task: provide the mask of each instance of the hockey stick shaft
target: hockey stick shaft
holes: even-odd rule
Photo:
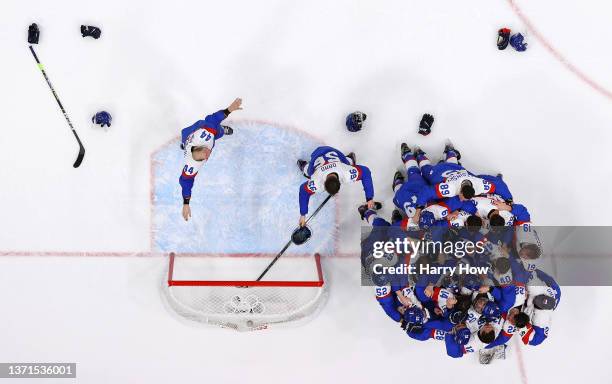
[[[285,252],[288,249],[292,242],[290,239],[289,241],[276,256],[265,269],[255,281],[260,281],[267,273],[271,268]],[[331,199],[332,195],[328,195],[327,197],[319,206],[310,217],[306,220],[306,224],[317,215],[317,214],[330,199]]]
[[[76,139],[79,146],[79,152],[76,160],[73,166],[75,168],[79,167],[84,157],[85,151],[84,147],[69,117],[58,96],[45,71],[43,66],[34,50],[30,44],[29,48],[36,61],[38,66],[50,89],[60,109],[66,120]]]

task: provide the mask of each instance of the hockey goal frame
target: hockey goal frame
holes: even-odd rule
[[[276,280],[272,281],[268,280],[263,281],[233,280],[174,280],[174,266],[176,255],[175,253],[170,253],[169,257],[168,280],[167,278],[168,287],[179,286],[223,286],[246,287],[322,287],[324,284],[324,280],[321,263],[321,257],[319,253],[314,254],[315,263],[318,277],[317,280],[304,281],[286,281]]]
[[[210,256],[214,258],[228,259],[243,258],[259,258],[258,267],[253,274],[258,273],[268,264],[267,258],[261,258],[262,254],[217,255],[197,254],[181,254],[169,253],[167,274],[163,279],[165,301],[179,317],[197,323],[242,331],[257,331],[272,328],[300,325],[315,317],[326,303],[328,295],[328,288],[325,281],[319,252],[292,256],[302,260],[298,265],[305,263],[311,266],[310,273],[297,275],[295,280],[266,280],[262,281],[252,280],[199,280],[198,271],[206,273],[209,269],[195,260],[190,260],[186,266],[180,262],[175,266],[177,256],[186,256],[190,259]],[[178,280],[175,275],[181,276],[185,271],[189,272]],[[190,271],[196,272],[194,276]]]

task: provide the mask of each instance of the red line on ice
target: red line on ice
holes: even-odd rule
[[[588,76],[573,64],[564,56],[559,51],[553,47],[551,43],[537,30],[533,24],[527,17],[516,3],[515,0],[506,0],[515,13],[521,20],[540,43],[560,62],[571,72],[579,78],[594,90],[612,101],[612,92],[606,89],[606,88],[599,84]]]
[[[525,367],[521,348],[522,348],[520,341],[519,343],[519,338],[515,338],[515,349],[517,352],[517,361],[521,379],[522,384],[528,384],[527,376]]]

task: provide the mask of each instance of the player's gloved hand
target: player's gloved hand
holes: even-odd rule
[[[182,215],[185,221],[188,221],[191,216],[191,212],[189,204],[184,204],[182,210]]]
[[[299,226],[301,227],[305,226],[306,222],[306,217],[304,216],[300,216],[299,222]]]
[[[401,329],[406,330],[407,326],[407,324],[403,317],[400,320],[400,325]]]
[[[242,109],[241,105],[242,103],[242,99],[240,98],[236,98],[230,105],[227,109],[230,112],[232,112],[236,110],[240,110]]]

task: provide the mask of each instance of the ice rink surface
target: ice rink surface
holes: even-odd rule
[[[608,383],[606,347],[612,340],[605,327],[611,315],[609,287],[565,287],[547,342],[534,349],[512,345],[506,360],[481,367],[472,356],[457,360],[446,357],[443,345],[409,340],[376,305],[371,288],[360,288],[357,252],[360,225],[355,208],[362,200],[361,187],[346,188],[336,201],[339,230],[337,251],[323,260],[331,297],[318,318],[298,328],[245,333],[191,326],[176,319],[162,304],[160,289],[167,261],[152,248],[151,163],[153,153],[177,137],[180,129],[242,96],[245,108],[231,117],[292,127],[357,156],[373,173],[377,199],[386,203],[384,215],[391,214],[391,178],[400,164],[398,151],[401,141],[419,145],[435,157],[449,137],[462,152],[464,166],[479,173],[502,172],[517,201],[527,206],[536,225],[612,225],[605,203],[612,189],[609,149],[612,143],[612,99],[610,3],[592,0],[575,2],[508,0],[459,2],[371,1],[175,1],[168,3],[141,1],[3,1],[0,16],[1,65],[0,196],[3,225],[0,234],[0,295],[2,301],[0,362],[77,362],[79,383],[243,382],[272,383],[431,381],[436,380],[478,383]],[[87,149],[82,167],[74,169],[77,146],[26,46],[26,29],[34,21],[42,27],[37,52]],[[523,33],[530,47],[525,53],[496,50],[496,30],[504,26]],[[352,135],[343,128],[345,114],[357,109],[369,114],[365,130]],[[310,149],[287,148],[286,155],[261,166],[290,170],[296,158]],[[108,133],[91,126],[89,119],[99,109],[109,110],[115,119]],[[432,134],[424,138],[415,132],[424,111],[436,116]],[[103,28],[101,40],[81,39],[79,25],[92,24]],[[290,233],[300,215],[296,207],[281,206]],[[252,229],[261,220],[245,210],[238,224]],[[194,197],[207,194],[202,180],[197,180]],[[255,156],[260,146],[249,144],[243,156]],[[192,226],[201,224],[205,213],[194,212]],[[277,186],[280,190],[298,191],[294,184]],[[180,215],[179,199],[174,212],[168,207],[167,215]],[[239,159],[225,159],[233,168]]]

